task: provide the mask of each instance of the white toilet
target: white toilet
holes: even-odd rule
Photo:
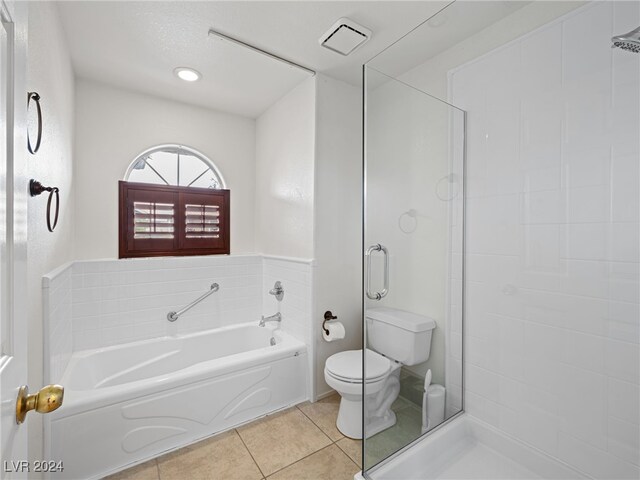
[[[372,349],[366,349],[366,397],[365,406],[368,412],[365,416],[367,424],[365,430],[368,437],[394,425],[396,421],[395,413],[389,408],[398,396],[400,389],[400,368],[404,365],[409,366],[424,362],[429,358],[432,332],[436,325],[434,320],[425,316],[387,307],[380,307],[367,310],[366,314],[368,346]],[[362,350],[351,350],[335,354],[327,359],[324,372],[327,384],[336,390],[342,396],[337,421],[337,427],[344,435],[356,439],[362,439],[362,407],[363,399]]]

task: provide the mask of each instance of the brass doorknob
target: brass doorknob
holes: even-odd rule
[[[34,410],[40,413],[48,413],[53,411],[62,406],[64,394],[64,387],[57,385],[48,385],[44,387],[35,394],[29,395],[27,385],[20,386],[16,404],[16,420],[18,424],[23,423],[26,417],[27,412]]]

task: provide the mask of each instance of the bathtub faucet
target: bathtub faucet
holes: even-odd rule
[[[280,312],[277,312],[276,314],[266,317],[263,314],[260,323],[259,324],[260,327],[264,327],[267,321],[268,322],[272,322],[272,321],[276,322],[280,322],[282,321],[282,317]]]

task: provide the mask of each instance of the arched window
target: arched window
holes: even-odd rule
[[[119,181],[119,258],[158,256],[223,254],[230,254],[230,194],[219,171],[207,157],[193,149],[179,145],[163,145],[149,149],[138,156],[130,165],[126,172],[124,181]]]
[[[171,145],[162,145],[151,148],[142,153],[131,163],[126,172],[125,181],[173,186],[219,189],[225,189],[226,185],[222,176],[216,166],[203,154],[188,147],[173,144]]]

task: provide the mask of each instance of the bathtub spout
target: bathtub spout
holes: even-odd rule
[[[276,314],[266,317],[263,315],[259,324],[260,327],[264,327],[267,321],[268,322],[280,322],[282,321],[282,317],[280,312],[277,312]]]

